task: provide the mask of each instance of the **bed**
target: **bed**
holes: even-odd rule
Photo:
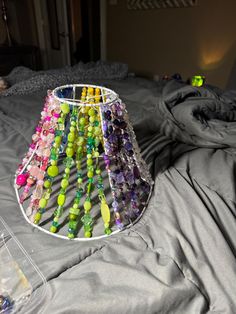
[[[21,309],[19,313],[133,313],[137,314],[150,313],[236,313],[236,307],[236,250],[236,193],[235,189],[236,135],[236,91],[224,91],[209,85],[199,88],[174,80],[156,82],[129,75],[126,66],[118,64],[106,64],[99,63],[86,66],[81,64],[73,69],[69,68],[53,71],[35,72],[22,68],[17,68],[8,78],[12,86],[0,95],[0,165],[0,215],[8,225],[47,280],[46,293],[36,307],[34,302],[42,286],[36,288],[27,304]],[[68,83],[68,79],[72,83],[96,83],[115,90],[126,104],[144,159],[148,165],[155,183],[151,199],[141,219],[131,227],[118,234],[104,239],[81,243],[53,238],[34,228],[26,222],[19,208],[14,189],[14,174],[18,164],[27,150],[35,125],[39,119],[47,89]]]

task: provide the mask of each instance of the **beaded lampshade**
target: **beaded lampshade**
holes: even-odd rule
[[[16,173],[15,185],[16,193],[21,209],[26,220],[38,228],[55,236],[67,239],[82,240],[96,239],[113,234],[135,223],[141,216],[148,202],[152,188],[152,180],[147,167],[141,156],[132,126],[131,126],[125,106],[116,93],[108,88],[89,85],[78,84],[62,86],[48,92],[41,118],[32,137],[32,142]]]

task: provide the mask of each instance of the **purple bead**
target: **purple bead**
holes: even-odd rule
[[[138,167],[136,166],[134,166],[133,171],[134,178],[138,179],[140,177],[140,173]]]
[[[109,160],[109,155],[108,157],[105,153],[103,156],[104,160]]]
[[[108,127],[106,122],[104,122],[103,125],[103,130],[104,132],[108,130]]]
[[[124,148],[129,151],[132,150],[133,147],[132,144],[133,143],[127,142],[124,144]]]
[[[120,184],[124,182],[124,177],[122,173],[120,173],[116,175],[116,180],[117,184]]]
[[[124,121],[120,121],[119,126],[121,129],[125,129],[127,125],[128,124]]]
[[[124,139],[128,140],[129,138],[129,134],[128,133],[124,133],[123,136]]]
[[[117,128],[114,130],[114,135],[115,133],[118,137],[121,133],[121,130]]]
[[[111,134],[108,139],[109,141],[109,142],[113,143],[117,143],[118,139],[118,138],[115,134]]]
[[[134,153],[133,150],[128,150],[127,153],[127,155],[131,157],[131,155],[132,157]]]

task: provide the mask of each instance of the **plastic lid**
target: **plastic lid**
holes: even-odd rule
[[[46,280],[36,265],[27,253],[1,216],[0,217],[0,313],[17,313],[19,310],[23,310],[25,305],[30,302],[30,308],[33,312],[36,307],[38,308],[42,302],[42,300],[46,293]],[[35,296],[37,297],[31,298],[33,291]]]

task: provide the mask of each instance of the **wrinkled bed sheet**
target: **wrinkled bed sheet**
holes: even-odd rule
[[[31,306],[42,286],[35,290],[30,301],[21,313],[140,313],[186,313],[190,314],[205,313],[236,313],[236,259],[235,255],[236,237],[235,209],[236,113],[235,92],[224,93],[208,88],[196,88],[173,82],[159,84],[142,79],[128,78],[120,81],[103,81],[99,82],[116,91],[125,102],[141,148],[143,156],[149,165],[155,182],[153,194],[145,213],[138,223],[117,235],[98,241],[83,243],[61,240],[47,235],[29,225],[22,216],[13,190],[14,171],[28,147],[33,130],[40,116],[45,90],[38,94],[2,98],[0,102],[0,163],[0,214],[10,227],[47,279],[47,294],[36,309]]]

